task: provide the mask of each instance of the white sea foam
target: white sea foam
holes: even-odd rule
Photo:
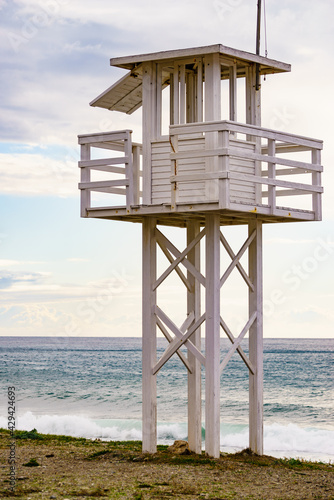
[[[35,415],[31,412],[18,416],[17,427],[21,430],[31,430],[35,428],[38,432],[61,435],[70,435],[76,437],[84,437],[92,439],[99,438],[107,440],[141,440],[141,422],[137,420],[105,419],[95,420],[86,417],[71,415]],[[264,452],[270,455],[282,457],[294,457],[330,461],[334,462],[334,431],[315,428],[303,428],[293,424],[284,425],[278,424],[271,424],[264,427]],[[238,451],[248,446],[248,427],[241,424],[221,424],[221,435],[222,451]],[[158,442],[162,444],[171,444],[175,439],[187,439],[187,427],[186,423],[159,422],[158,427]],[[4,417],[0,417],[0,427],[6,428],[7,422]]]

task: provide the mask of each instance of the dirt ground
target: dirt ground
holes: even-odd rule
[[[296,500],[321,499],[334,500],[334,465],[299,461],[294,459],[284,460],[266,456],[258,457],[247,451],[237,454],[224,454],[218,459],[211,459],[205,456],[192,454],[178,455],[170,451],[164,446],[159,446],[156,455],[141,454],[141,442],[106,442],[72,438],[65,436],[40,435],[36,431],[16,433],[15,444],[11,449],[15,451],[15,491],[10,491],[10,466],[8,462],[10,454],[10,446],[13,441],[7,430],[0,430],[0,500],[8,498],[74,500],[95,498],[108,499],[163,499],[270,500]]]

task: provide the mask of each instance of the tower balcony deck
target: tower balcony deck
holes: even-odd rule
[[[251,125],[228,121],[216,121],[170,125],[169,136],[164,136],[143,145],[132,142],[130,130],[80,135],[81,157],[79,164],[81,171],[81,217],[87,217],[142,222],[144,216],[156,215],[158,223],[184,227],[188,219],[204,221],[206,212],[219,212],[222,224],[243,224],[255,217],[267,222],[310,221],[321,220],[321,195],[323,191],[321,184],[321,159],[322,141]],[[118,156],[110,157],[110,151],[119,152]]]

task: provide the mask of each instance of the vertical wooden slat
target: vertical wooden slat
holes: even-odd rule
[[[249,446],[252,451],[260,455],[263,455],[263,300],[262,267],[262,222],[258,221],[253,221],[249,223],[249,236],[256,230],[256,235],[249,247],[249,276],[254,286],[254,290],[249,289],[249,318],[256,312],[256,319],[249,331],[249,358],[255,370],[255,374],[249,373]]]
[[[196,87],[197,101],[197,108],[196,121],[198,122],[202,122],[203,120],[203,62],[201,58],[198,62],[197,73],[197,83]]]
[[[201,363],[192,352],[188,349],[188,360],[193,373],[188,373],[188,440],[190,450],[200,455],[202,438],[201,431],[202,427],[201,410]],[[201,312],[200,282],[188,271],[187,278],[191,288],[187,293],[187,315],[194,314],[194,322],[200,318]],[[188,253],[187,260],[200,272],[200,242]],[[197,221],[187,222],[187,247],[200,232],[200,225]],[[200,328],[190,337],[190,341],[201,351],[201,333]]]
[[[237,121],[237,71],[236,64],[232,64],[234,65],[230,67],[229,72],[230,73],[229,78],[229,113],[229,119],[232,121]]]
[[[322,220],[322,212],[321,193],[312,193],[312,209],[315,214],[315,220]],[[312,163],[316,165],[321,165],[321,151],[318,149],[312,149]],[[312,186],[321,186],[321,172],[312,172]]]
[[[173,100],[173,106],[174,110],[173,114],[174,120],[174,124],[178,124],[180,123],[179,118],[180,114],[179,109],[180,106],[179,101],[179,91],[180,93],[179,86],[179,66],[177,62],[175,62],[174,65],[174,69],[173,82],[174,80],[173,89],[174,93]]]
[[[81,204],[81,217],[86,217],[86,210],[90,208],[91,204],[91,193],[89,189],[81,190],[81,196],[80,194]],[[90,146],[89,144],[81,144],[81,161],[86,161],[91,159]],[[90,182],[91,178],[90,169],[82,166],[81,171],[81,182]]]
[[[206,357],[205,380],[205,450],[207,455],[217,458],[220,456],[220,219],[219,215],[207,215],[206,218],[206,325],[205,349]]]
[[[162,133],[162,65],[157,63],[156,68],[156,124],[157,138],[161,137]]]
[[[157,361],[156,348],[156,321],[154,312],[156,304],[156,293],[153,289],[153,285],[156,279],[156,260],[155,219],[151,217],[145,217],[143,221],[143,267],[142,292],[143,296],[142,301],[142,320],[143,324],[142,343],[142,426],[142,446],[143,452],[155,453],[157,442],[157,396],[156,375],[152,375],[152,370]]]
[[[186,74],[186,123],[191,123],[195,122],[196,105],[195,100],[195,76],[193,72],[190,72]]]
[[[181,64],[180,67],[180,124],[182,124],[186,123],[186,79],[185,64]]]
[[[170,123],[172,126],[175,122],[174,117],[174,74],[172,73],[170,73],[170,103],[169,101],[170,109]]]
[[[256,89],[256,64],[251,64],[246,71],[246,123],[258,126],[261,126],[261,91]],[[255,152],[259,154],[261,153],[261,137],[246,136],[246,140],[253,141],[255,142]],[[255,189],[255,202],[258,204],[262,202],[261,185],[256,184]],[[261,161],[255,161],[255,176],[261,176]]]

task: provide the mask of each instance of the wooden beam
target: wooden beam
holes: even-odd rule
[[[229,119],[236,122],[237,120],[237,70],[236,63],[229,67]]]
[[[179,121],[181,125],[182,124],[186,123],[186,75],[185,64],[181,64],[180,67],[180,117]]]
[[[253,375],[250,371],[249,378],[249,446],[252,451],[260,455],[263,455],[263,280],[262,275],[263,271],[262,266],[262,222],[256,220],[249,223],[249,238],[255,231],[256,236],[250,245],[248,254],[249,262],[249,274],[254,286],[254,291],[249,290],[249,318],[256,314],[256,318],[249,330],[249,358],[255,370]]]
[[[156,117],[155,113],[156,107],[156,65],[151,62],[143,63],[143,106],[142,121],[143,151],[143,204],[150,205],[151,203],[151,141],[157,139],[156,122]]]
[[[221,118],[221,66],[219,56],[219,54],[210,54],[205,57],[205,121],[220,120]],[[210,180],[205,183],[206,196],[208,200],[214,200],[218,199],[218,180]],[[205,149],[207,150],[216,149],[218,145],[218,133],[215,132],[205,134]],[[218,158],[207,158],[205,164],[206,172],[213,172],[218,171]]]
[[[192,370],[188,374],[188,441],[190,450],[198,454],[201,454],[202,444],[202,429],[201,396],[201,361],[188,349],[188,361]],[[188,269],[187,279],[190,285],[190,289],[187,294],[187,314],[194,316],[195,320],[199,319],[201,311],[200,283]],[[196,221],[187,222],[187,246],[193,241],[200,232],[200,224]],[[200,242],[188,253],[188,260],[200,273]],[[201,331],[199,327],[189,339],[198,350],[201,351]]]
[[[143,221],[143,250],[142,254],[143,262],[142,274],[143,283],[142,294],[143,292],[142,313],[143,328],[142,337],[142,439],[142,448],[143,452],[155,453],[157,444],[157,395],[156,376],[151,372],[156,362],[156,350],[157,346],[156,331],[156,321],[154,310],[156,303],[156,293],[153,289],[153,284],[156,278],[156,254],[155,227],[156,223],[154,217],[146,217]]]
[[[197,82],[196,86],[197,94],[197,106],[196,121],[198,122],[202,122],[203,120],[203,61],[201,57],[198,62],[197,71]]]
[[[177,62],[174,63],[173,84],[173,116],[174,120],[173,123],[176,124],[180,124],[180,96],[179,75],[179,66]]]
[[[205,348],[206,358],[205,381],[205,450],[207,455],[217,458],[220,456],[220,278],[220,220],[219,215],[211,215],[206,215],[206,327]]]

